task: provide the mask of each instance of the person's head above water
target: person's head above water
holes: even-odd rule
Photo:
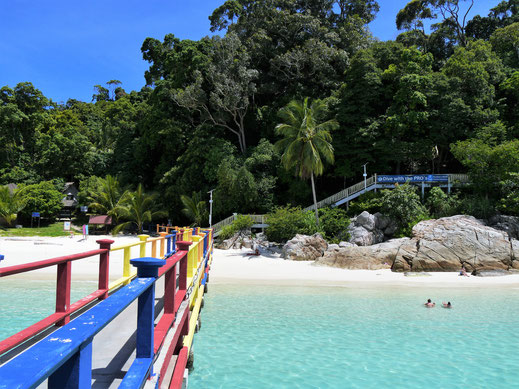
[[[428,299],[427,302],[430,303],[431,303],[431,299]]]

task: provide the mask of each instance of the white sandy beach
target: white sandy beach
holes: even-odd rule
[[[213,262],[210,274],[210,283],[233,284],[250,283],[280,285],[305,285],[367,287],[381,286],[440,287],[519,287],[519,274],[497,277],[462,277],[454,272],[445,272],[429,273],[431,276],[419,276],[409,277],[401,273],[395,273],[388,270],[350,270],[319,266],[311,262],[287,261],[272,253],[262,250],[263,255],[257,256],[246,255],[252,250],[221,250],[215,249]],[[0,238],[0,253],[6,257],[0,264],[0,268],[97,249],[99,245],[95,241],[101,239],[115,239],[114,247],[138,241],[137,237],[90,236],[87,241],[83,241],[81,235],[73,238],[67,237],[48,238],[50,237]],[[72,279],[97,279],[99,262],[98,256],[73,261],[72,270]],[[122,276],[122,263],[123,253],[122,250],[110,253],[110,279],[114,280]],[[55,279],[57,267],[53,266],[17,276],[32,279]],[[135,246],[132,250],[132,257],[138,256],[139,248]],[[148,246],[146,255],[150,255]]]
[[[106,239],[114,240],[112,247],[139,241],[137,237],[120,236],[115,238],[111,236],[89,236],[85,242],[80,234],[72,238],[68,237],[0,237],[0,254],[6,258],[0,262],[0,268],[48,259],[98,249],[99,245],[95,240]],[[72,278],[78,280],[94,280],[98,278],[99,255],[74,261],[72,265]],[[10,277],[37,279],[55,279],[57,270],[55,265],[45,268]],[[114,280],[122,276],[123,250],[110,253],[110,279]],[[134,246],[131,252],[133,257],[137,256],[139,248]]]
[[[283,285],[306,285],[368,287],[382,286],[441,287],[519,287],[519,274],[496,277],[464,277],[455,272],[441,272],[427,273],[431,276],[417,276],[409,277],[401,273],[395,273],[388,269],[380,270],[351,270],[320,266],[316,266],[313,262],[299,261],[287,261],[274,254],[269,254],[263,250],[264,255],[256,256],[246,255],[252,250],[221,250],[215,249],[213,263],[210,274],[210,283],[251,283]]]

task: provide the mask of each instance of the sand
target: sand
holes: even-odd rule
[[[38,261],[98,249],[99,245],[95,240],[106,239],[114,240],[113,247],[139,241],[136,236],[125,236],[115,237],[104,235],[89,236],[85,242],[80,234],[72,238],[68,237],[0,237],[0,254],[6,257],[0,263],[0,268]],[[98,279],[99,255],[78,260],[72,262],[72,280],[94,280]],[[123,263],[123,250],[111,252],[110,259],[110,281],[122,277]],[[56,265],[10,277],[37,279],[56,279]],[[131,252],[133,258],[139,254],[139,247],[133,247]]]
[[[390,286],[429,287],[519,287],[519,274],[494,277],[460,277],[458,272],[431,272],[429,276],[406,276],[402,273],[395,273],[388,269],[380,270],[349,270],[316,265],[312,262],[304,261],[290,261],[284,260],[277,254],[272,254],[263,250],[261,256],[252,256],[246,255],[252,250],[221,250],[215,249],[213,263],[210,274],[210,284],[221,283],[245,283],[283,285],[305,285],[367,287]]]
[[[252,250],[221,250],[215,249],[213,262],[210,274],[210,282],[216,284],[251,284],[343,286],[360,287],[393,286],[426,287],[519,287],[519,274],[496,277],[460,277],[457,272],[436,272],[426,276],[407,277],[402,273],[395,273],[388,270],[349,270],[318,266],[311,262],[289,261],[281,259],[279,255],[262,250],[260,257],[246,255]],[[0,237],[0,253],[6,257],[0,264],[0,268],[97,249],[99,245],[95,241],[101,239],[115,239],[114,247],[138,241],[137,236],[90,236],[85,242],[80,235],[73,238],[68,237],[50,238],[14,238]],[[74,261],[72,267],[72,279],[96,280],[98,275],[99,258],[96,256]],[[110,279],[114,280],[122,276],[123,251],[111,252],[110,261]],[[15,277],[34,279],[56,279],[56,265]],[[139,256],[139,247],[134,247],[131,252],[132,258]],[[150,249],[148,244],[147,255]]]

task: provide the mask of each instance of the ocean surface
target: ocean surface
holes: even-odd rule
[[[519,338],[516,332],[519,327],[519,289],[476,288],[464,289],[440,288],[336,288],[210,285],[201,316],[202,325],[194,340],[194,367],[189,376],[189,389],[224,388],[480,388],[519,388]],[[436,308],[428,309],[423,306],[428,297],[437,303]],[[453,309],[445,309],[439,306],[442,301],[451,301]]]
[[[0,281],[0,341],[45,318],[55,312],[56,296],[56,280],[27,280],[3,278]],[[71,288],[71,304],[97,290],[98,285],[97,281],[72,281]]]

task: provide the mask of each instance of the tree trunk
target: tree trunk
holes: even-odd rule
[[[318,213],[316,196],[314,178],[313,173],[311,173],[311,180],[312,190],[313,194],[314,206],[316,221],[317,226],[319,226],[319,220]]]

